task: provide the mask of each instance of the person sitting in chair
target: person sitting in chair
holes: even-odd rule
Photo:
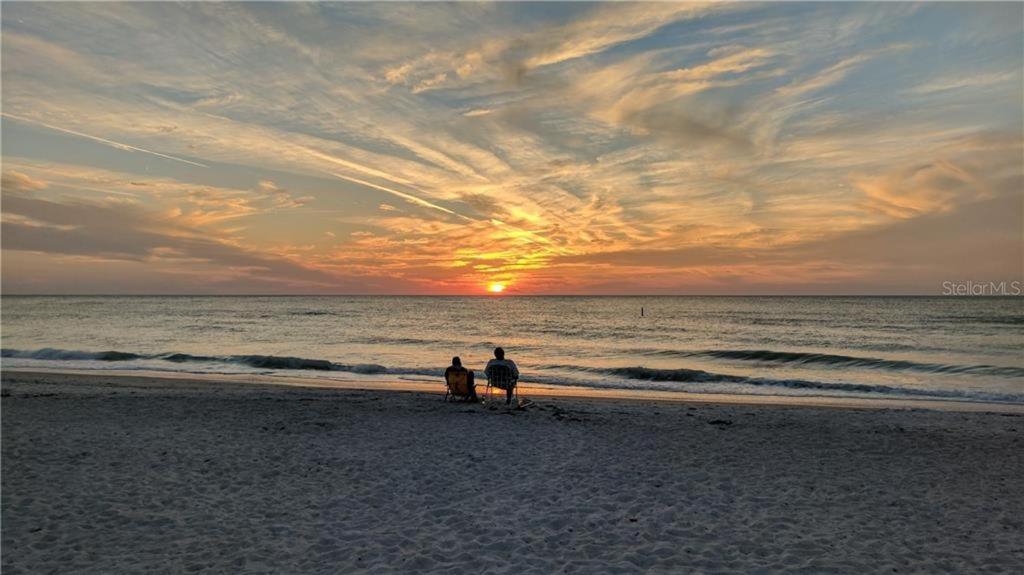
[[[511,374],[511,382],[500,382],[496,386],[505,390],[507,395],[506,405],[511,404],[512,398],[517,381],[519,377],[519,371],[514,361],[505,359],[505,353],[502,347],[497,347],[494,351],[495,359],[490,360],[485,369],[485,374],[490,382],[494,380],[498,371],[505,371],[505,367]]]
[[[453,381],[452,376],[458,374],[465,374],[466,387],[467,391],[466,396],[467,400],[475,402],[479,401],[475,389],[474,372],[463,367],[461,361],[460,357],[457,356],[452,358],[452,365],[447,368],[444,375],[446,383],[449,385],[449,392],[452,393],[451,382]]]

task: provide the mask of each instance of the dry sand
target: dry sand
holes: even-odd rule
[[[415,572],[554,573],[715,572],[909,573],[1024,572],[1024,417],[1018,414],[699,404],[571,398],[541,399],[521,412],[442,402],[437,394],[324,389],[122,377],[4,372],[2,408],[2,565],[4,574],[89,572],[102,573],[252,572],[282,573]]]

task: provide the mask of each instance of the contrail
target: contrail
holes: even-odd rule
[[[370,182],[333,172],[328,172],[339,178],[376,189],[396,196],[421,206],[436,210],[470,221],[478,221],[441,206],[437,205],[413,195],[393,189],[378,185]]]
[[[93,140],[121,150],[141,152],[171,160],[209,169],[209,166],[204,164],[141,148],[95,136],[72,130],[52,125],[44,122],[23,117],[5,112],[1,116],[12,118],[19,121],[39,125],[58,131]]]
[[[551,246],[551,241],[535,233],[497,219],[480,220],[469,217],[435,204],[413,195],[363,180],[333,172],[327,172],[339,178],[376,189],[396,196],[418,205],[443,212],[471,222],[486,222],[495,227],[509,228],[519,233],[522,238],[531,242],[547,246]],[[549,248],[560,253],[565,252],[560,248]]]

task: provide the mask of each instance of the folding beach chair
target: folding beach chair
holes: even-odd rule
[[[444,399],[446,402],[450,399],[460,398],[464,400],[469,400],[469,390],[468,371],[462,370],[457,371],[451,371],[446,374],[446,381],[447,391]]]
[[[505,393],[508,389],[513,389],[513,405],[518,405],[519,400],[517,383],[517,379],[510,367],[503,365],[495,365],[490,368],[490,373],[487,379],[487,383],[485,395],[487,404],[490,404],[492,399],[492,391],[495,387]],[[507,395],[503,392],[502,395]]]

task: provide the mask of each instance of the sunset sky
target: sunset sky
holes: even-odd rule
[[[668,3],[646,4],[304,4],[4,3],[2,7],[2,286],[5,293],[341,293],[484,294],[496,282],[509,294],[941,293],[941,282],[1024,280],[1024,27],[1024,4],[722,4]]]

